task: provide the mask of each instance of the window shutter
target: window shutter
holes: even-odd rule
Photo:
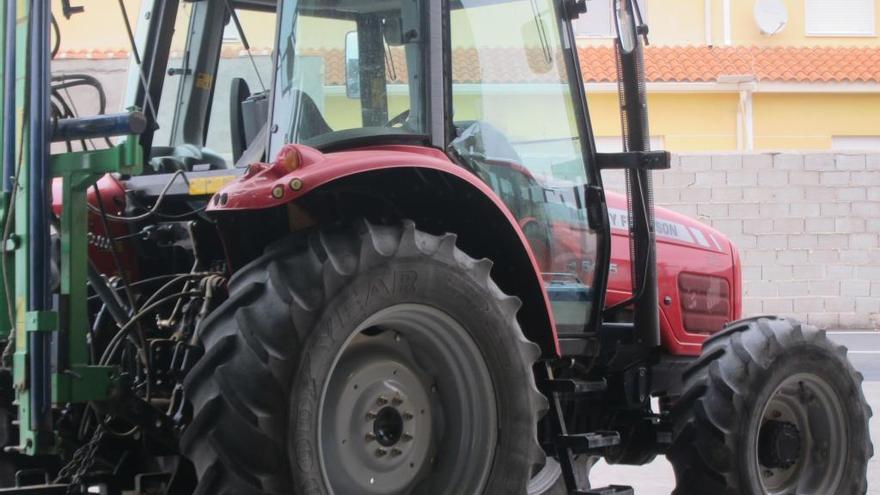
[[[806,34],[814,36],[874,36],[876,32],[875,4],[874,0],[806,0]]]
[[[612,0],[587,0],[587,13],[580,16],[575,22],[575,32],[578,36],[597,37],[612,37],[615,33],[612,21]]]
[[[587,13],[580,16],[574,23],[575,34],[578,36],[590,37],[611,38],[616,37],[616,28],[614,24],[614,19],[613,0],[587,0]],[[645,21],[648,22],[647,0],[638,0],[638,4]]]
[[[839,151],[868,151],[875,152],[880,151],[880,136],[832,136],[832,150]]]

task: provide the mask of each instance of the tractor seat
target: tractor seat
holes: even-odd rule
[[[319,136],[333,132],[333,130],[326,121],[317,105],[311,97],[303,91],[292,89],[293,101],[297,102],[300,108],[298,113],[301,117],[298,122],[298,142],[305,142]]]
[[[242,156],[258,137],[268,121],[270,98],[268,92],[252,94],[246,81],[242,78],[233,78],[230,93],[230,126],[233,155],[233,162],[237,163],[241,161]],[[306,92],[296,89],[291,89],[291,100],[299,105],[298,142],[304,142],[321,135],[330,133],[334,130],[329,126],[316,103]]]

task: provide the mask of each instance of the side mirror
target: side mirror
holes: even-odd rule
[[[633,4],[632,0],[614,0],[615,18],[620,50],[625,54],[630,54],[635,50],[638,40],[639,34],[637,30],[635,14],[633,10]]]
[[[346,33],[345,44],[345,65],[346,97],[356,99],[360,99],[360,77],[359,56],[358,33],[354,31]]]

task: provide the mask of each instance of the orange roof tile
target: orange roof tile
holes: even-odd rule
[[[759,81],[811,83],[846,82],[880,82],[880,48],[812,47],[648,47],[645,57],[646,80],[653,82],[712,82],[725,75],[752,75]],[[607,47],[582,47],[578,50],[585,79],[590,82],[606,82],[616,80],[613,50]]]
[[[812,83],[846,82],[851,83],[880,82],[880,48],[816,47],[716,47],[692,46],[666,47],[652,46],[647,48],[645,56],[646,77],[649,82],[714,82],[721,76],[754,76],[757,81]],[[478,52],[473,49],[457,49],[453,51],[454,77],[457,82],[520,83],[531,82],[535,83],[558,81],[560,76],[554,72],[543,73],[533,68],[542,66],[543,55],[539,49],[530,51],[524,56],[517,50],[499,47]],[[586,82],[616,82],[616,67],[613,49],[607,46],[581,46],[579,50],[581,68]],[[342,85],[345,79],[342,50],[320,50],[311,54],[325,58],[325,83],[333,85]],[[57,59],[115,59],[127,57],[127,52],[119,49],[61,51]],[[393,48],[392,52],[397,80],[405,79],[405,58],[400,48]],[[239,46],[224,46],[222,57],[241,57],[247,55]],[[272,52],[268,49],[257,49],[252,52],[257,56],[266,56]]]

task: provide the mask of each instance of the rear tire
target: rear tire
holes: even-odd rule
[[[704,343],[702,356],[694,362],[684,374],[684,392],[672,411],[675,438],[667,456],[674,467],[677,486],[674,494],[746,494],[853,495],[866,493],[867,462],[874,452],[869,437],[868,423],[871,413],[861,389],[862,377],[846,359],[846,349],[831,342],[824,332],[791,320],[763,317],[736,322]]]
[[[402,227],[382,227],[366,224],[356,229],[324,229],[306,240],[291,237],[270,247],[266,254],[237,273],[229,283],[230,298],[203,323],[199,337],[207,352],[184,382],[195,415],[182,440],[182,451],[193,461],[199,477],[198,494],[247,494],[450,493],[525,494],[530,476],[545,460],[537,439],[537,422],[547,409],[547,401],[536,389],[532,368],[539,355],[538,347],[524,338],[516,319],[519,301],[502,293],[490,278],[491,262],[474,260],[456,248],[454,234],[437,237],[418,231],[409,221]]]

